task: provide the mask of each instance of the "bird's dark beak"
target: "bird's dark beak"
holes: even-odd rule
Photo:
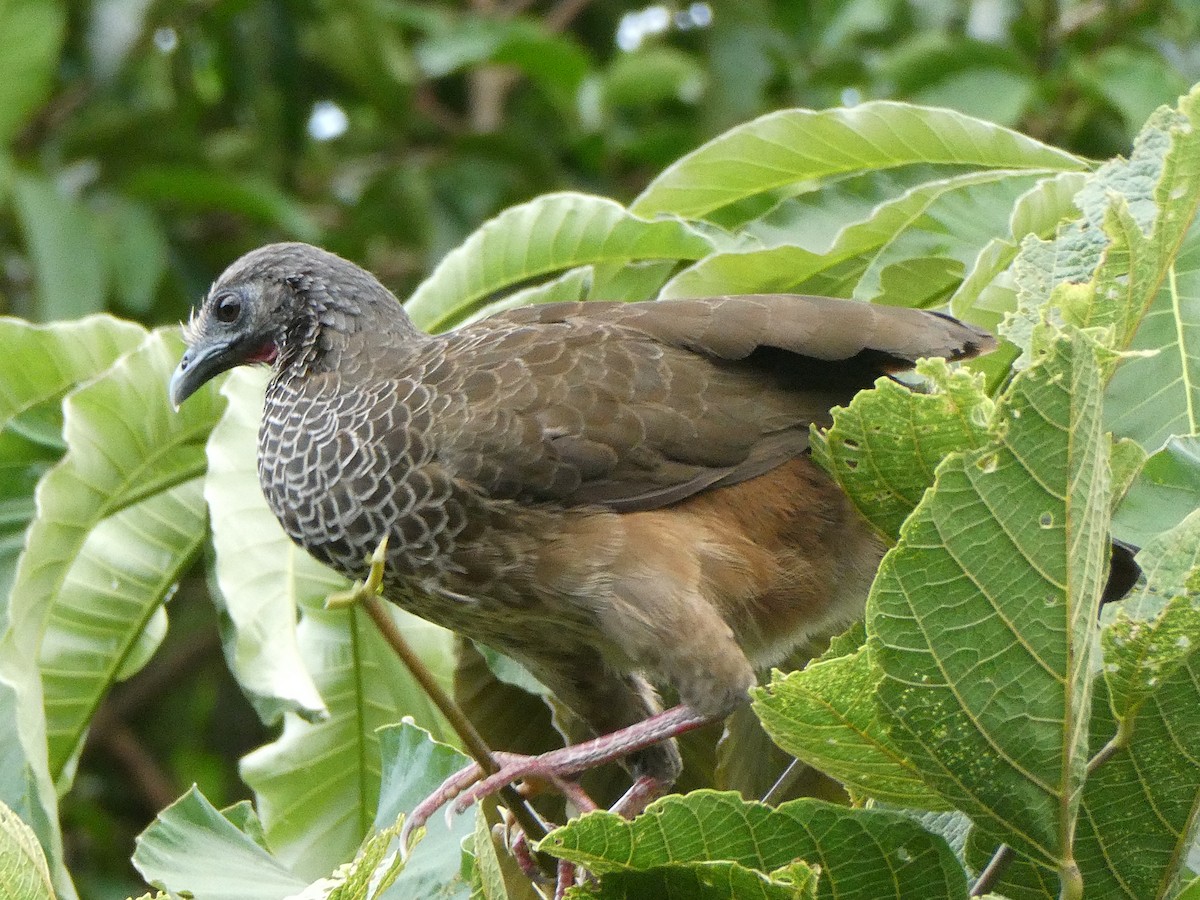
[[[177,410],[184,401],[213,377],[241,362],[236,356],[235,348],[228,344],[214,344],[188,348],[171,377],[169,384],[169,394],[172,403]]]

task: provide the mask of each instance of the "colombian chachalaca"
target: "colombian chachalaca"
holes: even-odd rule
[[[842,627],[860,614],[883,547],[835,484],[808,457],[809,428],[882,375],[910,368],[919,357],[962,359],[993,348],[992,336],[940,313],[807,296],[759,295],[641,303],[558,303],[515,309],[434,337],[417,330],[394,296],[363,268],[304,244],[276,244],[248,253],[222,274],[185,330],[189,346],[170,384],[176,405],[216,374],[247,362],[272,365],[259,439],[258,466],[263,493],[288,535],[313,555],[351,578],[364,578],[372,550],[389,537],[382,594],[410,611],[502,651],[523,663],[598,735],[620,734],[502,773],[500,781],[531,772],[573,774],[589,764],[621,755],[648,790],[674,781],[681,762],[671,736],[727,714],[745,701],[757,669],[777,661],[801,640]],[[652,682],[675,688],[683,705],[662,714]]]

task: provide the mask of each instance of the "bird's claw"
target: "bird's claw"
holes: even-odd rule
[[[341,609],[354,606],[369,598],[381,594],[382,588],[388,542],[388,535],[385,535],[367,561],[370,565],[370,570],[366,581],[356,581],[349,589],[332,593],[325,599],[325,609]]]

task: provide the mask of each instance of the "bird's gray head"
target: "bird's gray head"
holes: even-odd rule
[[[325,250],[302,243],[278,243],[259,248],[238,259],[218,278],[183,330],[188,347],[170,381],[170,396],[176,407],[214,376],[245,363],[287,364],[306,354],[314,358],[336,345],[336,336],[371,328],[411,327],[396,298],[369,272]]]

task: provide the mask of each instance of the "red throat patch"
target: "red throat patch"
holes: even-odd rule
[[[272,364],[276,360],[278,352],[277,348],[273,341],[267,341],[247,358],[246,362],[251,363],[261,363]]]

